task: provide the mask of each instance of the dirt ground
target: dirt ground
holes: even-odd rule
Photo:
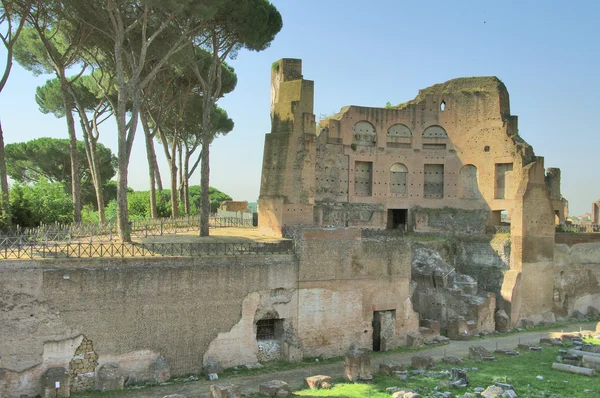
[[[343,377],[344,366],[342,359],[338,362],[327,364],[317,364],[296,369],[274,372],[253,376],[245,376],[222,378],[218,382],[230,382],[240,387],[243,393],[258,393],[258,388],[261,383],[272,380],[281,380],[287,382],[294,391],[303,388],[305,378],[314,375],[322,374],[336,378]],[[426,354],[438,360],[446,356],[467,357],[470,345],[480,345],[491,351],[500,348],[515,349],[519,343],[538,343],[541,337],[551,336],[557,332],[562,332],[561,327],[547,331],[526,332],[504,336],[494,337],[469,341],[452,341],[449,345],[433,346],[418,352],[420,354]],[[138,389],[130,389],[119,392],[111,392],[110,397],[145,398],[162,398],[171,394],[179,394],[189,398],[210,398],[210,385],[216,383],[206,380],[195,381]],[[415,355],[415,352],[392,352],[372,358],[371,367],[373,374],[378,369],[380,363],[391,360],[409,364],[411,356]],[[584,330],[594,330],[596,323],[584,323],[582,324],[572,325],[564,329],[564,333]],[[77,398],[98,397],[97,393],[93,394],[81,394],[71,395]]]

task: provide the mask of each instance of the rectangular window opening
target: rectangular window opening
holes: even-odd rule
[[[279,339],[283,334],[283,319],[265,319],[257,321],[256,326],[256,339],[260,341],[261,340],[270,340]]]

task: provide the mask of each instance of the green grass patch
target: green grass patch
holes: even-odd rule
[[[476,362],[468,359],[462,367],[468,369],[469,383],[468,388],[450,388],[449,383],[449,377],[423,377],[409,376],[408,380],[404,381],[392,376],[374,375],[374,381],[372,385],[355,384],[338,381],[331,390],[321,390],[317,391],[303,390],[295,392],[294,396],[315,397],[345,397],[352,398],[366,397],[381,398],[391,396],[385,392],[385,388],[396,386],[402,388],[408,388],[418,392],[423,396],[430,396],[436,391],[449,391],[455,396],[460,396],[467,392],[474,393],[474,388],[479,387],[485,388],[497,381],[512,384],[519,397],[529,397],[533,398],[555,395],[559,397],[590,397],[600,393],[600,382],[597,376],[593,378],[556,371],[550,368],[558,353],[559,347],[544,347],[542,352],[522,351],[520,357],[512,357],[496,356],[496,362]],[[443,370],[450,370],[452,366],[439,364],[435,372]],[[592,393],[584,392],[593,389]],[[543,377],[538,380],[537,376]]]

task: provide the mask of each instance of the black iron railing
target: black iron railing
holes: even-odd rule
[[[0,250],[0,259],[25,259],[48,258],[80,258],[151,257],[159,256],[178,257],[197,257],[225,255],[229,256],[291,254],[295,253],[294,242],[290,240],[280,241],[281,242],[267,243],[252,242],[244,243],[224,243],[220,242],[210,243],[118,243],[108,242],[86,243],[53,243],[47,244],[41,243],[7,246],[3,246]]]

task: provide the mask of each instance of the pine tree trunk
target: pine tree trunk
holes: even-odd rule
[[[77,140],[75,130],[75,124],[72,111],[73,107],[73,102],[67,86],[68,83],[62,70],[59,77],[61,81],[61,92],[64,105],[69,138],[70,157],[71,169],[71,185],[73,205],[73,210],[74,222],[81,222],[80,176],[79,173],[79,160],[77,148]]]
[[[0,123],[0,209],[5,219],[5,224],[11,224],[12,220],[11,218],[9,198],[9,190],[6,167],[4,144],[3,132],[1,122]]]
[[[177,157],[176,144],[177,140],[175,137],[172,147],[172,155],[170,163],[171,181],[171,202],[172,212],[171,216],[175,218],[179,216],[179,209],[178,205],[179,203],[177,182],[178,178]]]
[[[96,195],[96,199],[98,208],[99,222],[100,224],[104,224],[106,222],[105,215],[105,206],[103,194],[102,180],[101,177],[100,166],[97,151],[96,142],[93,138],[90,144],[91,148],[91,162],[94,168],[90,167],[93,174],[93,181]]]
[[[140,111],[140,117],[145,137],[145,141],[149,171],[150,193],[150,215],[151,219],[156,219],[158,216],[156,194],[156,156],[153,145],[153,140],[145,113]]]
[[[201,154],[201,185],[200,208],[200,236],[209,236],[209,222],[210,210],[209,187],[210,166],[209,165],[209,151],[210,141],[208,142],[204,142]]]
[[[188,216],[190,215],[191,209],[189,191],[189,157],[187,153],[187,148],[186,150],[185,158],[183,164],[183,168],[184,168],[182,177],[183,187],[183,200],[185,211]]]

